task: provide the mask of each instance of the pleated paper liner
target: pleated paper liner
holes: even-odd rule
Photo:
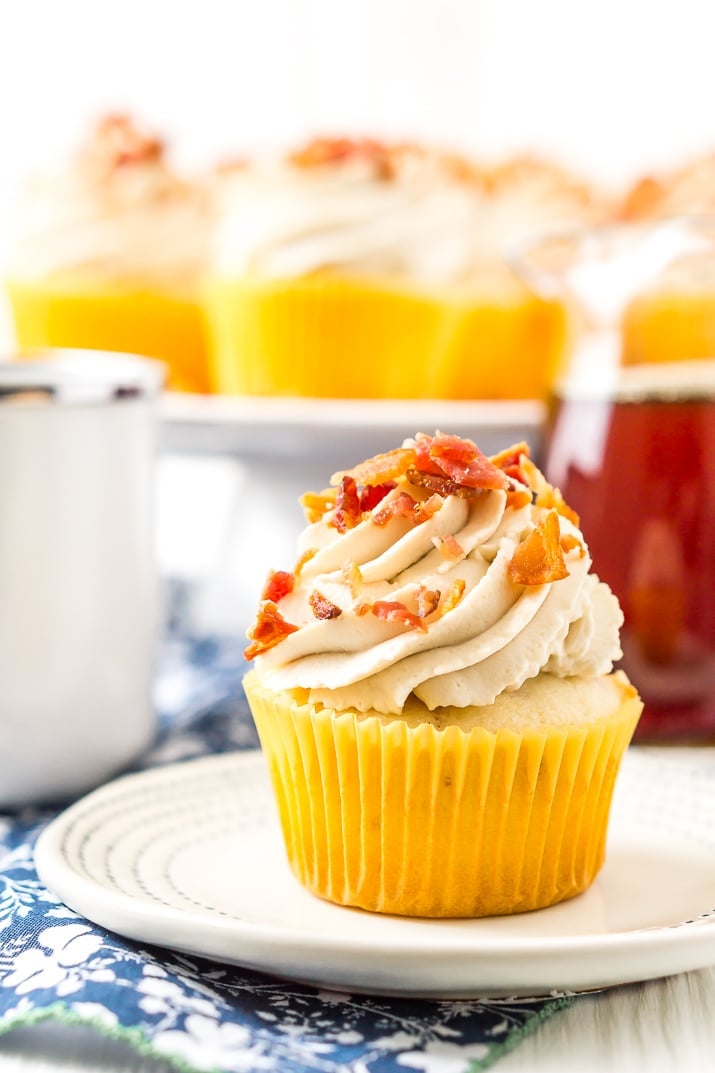
[[[543,397],[555,376],[564,345],[564,314],[559,306],[531,297],[521,289],[511,289],[504,295],[422,289],[325,274],[290,280],[214,280],[206,285],[206,309],[212,339],[214,388],[225,393],[347,398],[469,398],[498,399]]]
[[[172,390],[203,393],[209,390],[208,340],[203,309],[197,296],[151,288],[147,285],[109,285],[104,289],[97,285],[81,288],[80,282],[56,283],[49,281],[12,281],[8,288],[19,345],[23,351],[50,347],[81,348],[141,354],[161,360],[167,364],[167,387]]]
[[[245,687],[269,767],[289,861],[297,878],[313,893],[330,901],[384,913],[436,917],[472,917],[525,911],[549,905],[578,894],[592,882],[603,862],[611,798],[620,760],[631,738],[642,706],[630,684],[621,685],[621,701],[614,713],[584,726],[566,725],[547,730],[462,730],[457,724],[439,729],[431,723],[320,709],[302,702],[295,693],[273,693],[262,687],[256,671],[245,678]]]

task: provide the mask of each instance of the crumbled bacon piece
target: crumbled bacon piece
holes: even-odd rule
[[[113,113],[105,116],[97,123],[93,139],[85,148],[85,156],[104,162],[109,171],[131,165],[157,161],[161,161],[164,153],[164,146],[161,140],[140,130],[130,116],[120,113]]]
[[[421,585],[417,591],[417,613],[420,618],[424,619],[437,610],[441,594],[440,590],[431,590]]]
[[[410,483],[419,487],[424,487],[434,492],[443,498],[450,496],[456,496],[460,498],[475,498],[481,495],[485,489],[468,487],[460,484],[442,475],[429,473],[416,469],[412,469],[407,472],[407,478]]]
[[[415,464],[416,454],[414,448],[398,448],[389,452],[377,455],[360,463],[349,470],[334,474],[331,478],[331,484],[337,484],[346,476],[352,477],[358,484],[368,486],[380,485],[402,476]]]
[[[360,499],[356,482],[352,477],[346,475],[342,479],[338,488],[335,507],[331,524],[341,533],[353,528],[361,521],[362,513],[360,506]]]
[[[330,510],[334,508],[336,500],[336,493],[334,489],[326,489],[319,493],[313,492],[306,492],[300,498],[299,502],[303,507],[306,519],[311,524],[318,521]]]
[[[402,492],[373,514],[372,519],[373,523],[379,527],[384,527],[394,517],[404,517],[411,521],[414,521],[414,510],[417,505],[417,501],[406,492]]]
[[[445,595],[440,608],[440,614],[443,615],[453,610],[460,602],[465,592],[466,584],[465,579],[459,578],[454,581]]]
[[[339,617],[342,613],[342,609],[330,601],[317,590],[314,590],[309,597],[309,603],[315,617],[320,620],[327,620]]]
[[[510,483],[504,473],[487,458],[471,440],[461,438],[457,436],[437,433],[433,438],[420,433],[416,438],[417,463],[416,467],[419,471],[429,473],[441,473],[459,485],[467,488],[482,489],[507,489]]]
[[[286,621],[279,611],[274,602],[267,600],[261,603],[259,609],[256,621],[248,633],[248,637],[252,644],[248,645],[244,651],[244,658],[249,661],[271,649],[290,634],[297,631],[298,627]]]
[[[542,493],[537,494],[535,502],[536,506],[546,509],[553,509],[566,518],[578,527],[580,523],[579,515],[567,504],[560,490],[556,487],[548,484],[546,489]]]
[[[420,524],[430,519],[442,507],[443,499],[440,495],[434,494],[428,499],[422,502],[417,503],[414,511],[416,523]]]
[[[579,558],[583,558],[585,556],[586,552],[584,545],[577,537],[572,534],[565,534],[561,536],[560,543],[561,548],[566,554],[575,548],[579,548]]]
[[[427,627],[419,615],[410,611],[405,604],[399,601],[376,600],[378,601],[364,601],[355,608],[356,614],[360,616],[371,613],[380,620],[396,622],[407,626],[425,631]]]
[[[508,575],[512,583],[529,586],[540,585],[566,578],[568,574],[560,541],[560,531],[557,511],[551,510],[543,520],[518,546],[508,566]]]
[[[508,490],[511,486],[511,479],[488,459],[471,440],[441,433],[431,436],[420,433],[415,438],[414,445],[399,448],[373,457],[344,472],[333,474],[331,484],[342,483],[349,477],[360,486],[374,487],[389,483],[404,477],[414,485],[428,488],[443,498],[452,495],[468,498],[490,489]]]
[[[436,495],[423,502],[416,500],[408,492],[401,492],[372,516],[373,523],[383,528],[393,517],[405,517],[412,525],[420,525],[430,519],[437,510],[441,508],[442,501],[441,497]]]
[[[510,447],[496,454],[491,456],[490,460],[494,465],[509,477],[525,485],[529,483],[525,474],[522,469],[522,460],[530,458],[530,451],[528,445],[523,441]]]
[[[264,601],[269,601],[277,604],[283,597],[292,592],[295,584],[295,574],[285,571],[270,571],[260,599]]]
[[[355,139],[344,137],[337,138],[319,137],[312,140],[300,150],[291,154],[288,159],[295,167],[308,168],[337,164],[355,159],[362,159],[369,163],[373,168],[377,177],[381,179],[390,179],[395,173],[395,151],[381,142],[367,138]]]
[[[528,490],[515,488],[507,492],[506,506],[516,510],[520,509],[525,506],[532,504],[532,495]]]
[[[532,503],[532,496],[529,490],[530,484],[523,466],[528,465],[533,466],[529,457],[529,446],[523,441],[491,456],[491,461],[512,481],[526,487],[515,487],[513,482],[507,493],[507,507],[517,510]]]
[[[394,481],[389,481],[376,485],[367,485],[360,490],[360,507],[363,512],[370,512],[375,508],[396,485]]]
[[[579,518],[576,512],[566,503],[560,490],[549,483],[543,474],[530,459],[522,459],[522,468],[528,485],[535,493],[535,505],[548,510],[553,509],[572,522],[575,526],[579,526]]]
[[[445,559],[452,562],[457,562],[465,558],[466,554],[464,550],[456,539],[452,534],[447,534],[443,537],[434,536],[432,540],[436,548]]]

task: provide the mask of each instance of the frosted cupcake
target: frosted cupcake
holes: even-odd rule
[[[169,388],[200,392],[208,390],[205,325],[199,297],[199,278],[204,268],[209,242],[210,212],[204,192],[180,180],[169,168],[161,141],[142,132],[125,115],[102,118],[67,167],[29,182],[20,206],[18,231],[8,284],[19,346],[22,350],[59,346],[132,352],[160,359],[167,363]]]
[[[229,393],[337,397],[516,398],[541,397],[553,378],[563,350],[564,324],[561,307],[532,296],[505,266],[503,249],[514,234],[513,224],[503,227],[515,176],[482,176],[465,160],[414,147],[337,139],[316,141],[289,158],[257,161],[226,182],[206,296],[212,336],[216,388]],[[521,237],[531,227],[560,221],[563,204],[552,180],[547,199],[544,188],[521,205]]]
[[[423,916],[478,916],[536,909],[576,895],[590,884],[603,863],[610,801],[620,760],[642,710],[634,688],[611,665],[619,656],[620,609],[613,594],[590,570],[590,557],[576,518],[531,462],[524,444],[489,461],[470,441],[441,434],[422,436],[335,477],[333,488],[303,497],[308,519],[295,569],[270,575],[245,656],[256,661],[244,684],[271,773],[290,866],[309,891],[334,902],[379,912]]]

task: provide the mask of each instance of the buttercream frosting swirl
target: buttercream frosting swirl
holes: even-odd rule
[[[192,288],[206,264],[210,242],[210,206],[202,190],[179,179],[167,165],[163,143],[141,132],[127,116],[111,115],[102,119],[66,166],[29,179],[22,193],[10,273],[13,278],[32,280],[75,277],[93,281],[166,284]]]
[[[327,269],[360,274],[405,278],[421,284],[459,284],[468,279],[473,268],[473,235],[479,219],[479,195],[476,187],[451,159],[405,146],[389,150],[372,142],[321,142],[289,158],[262,158],[236,170],[222,183],[213,264],[218,275],[257,274],[266,278],[294,278]]]
[[[623,619],[615,595],[590,571],[591,560],[575,516],[530,460],[523,444],[490,461],[469,441],[439,434],[405,441],[402,448],[338,476],[338,490],[305,499],[312,519],[300,539],[301,560],[295,571],[271,576],[248,650],[271,688],[308,690],[310,701],[360,711],[399,712],[412,694],[430,709],[486,704],[542,672],[562,677],[606,675],[621,654],[618,631]]]

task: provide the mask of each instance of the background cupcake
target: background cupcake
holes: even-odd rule
[[[387,145],[368,140],[316,140],[288,158],[257,161],[225,182],[212,267],[206,293],[212,337],[216,388],[231,393],[333,396],[337,397],[524,398],[543,395],[562,354],[565,324],[560,306],[533,297],[504,265],[504,246],[516,235],[560,220],[574,216],[574,199],[562,196],[552,179],[546,197],[522,197],[520,224],[508,220],[518,182],[482,175],[467,161],[413,146]]]
[[[381,912],[430,916],[477,916],[537,909],[577,894],[590,884],[603,862],[610,800],[619,763],[642,709],[634,689],[611,665],[621,654],[618,637],[622,616],[614,595],[590,570],[590,557],[575,517],[530,461],[523,444],[490,462],[470,441],[439,434],[421,437],[338,476],[335,489],[304,498],[308,519],[294,570],[270,575],[246,655],[257,663],[244,683],[271,772],[291,867],[308,889],[332,901]]]
[[[132,352],[158,358],[167,363],[169,388],[201,392],[208,389],[204,319],[197,291],[209,241],[210,213],[205,192],[179,179],[168,166],[162,142],[142,132],[127,116],[110,115],[97,124],[68,166],[28,183],[18,213],[18,233],[9,269],[8,287],[19,346],[24,350],[47,346],[80,347]]]

